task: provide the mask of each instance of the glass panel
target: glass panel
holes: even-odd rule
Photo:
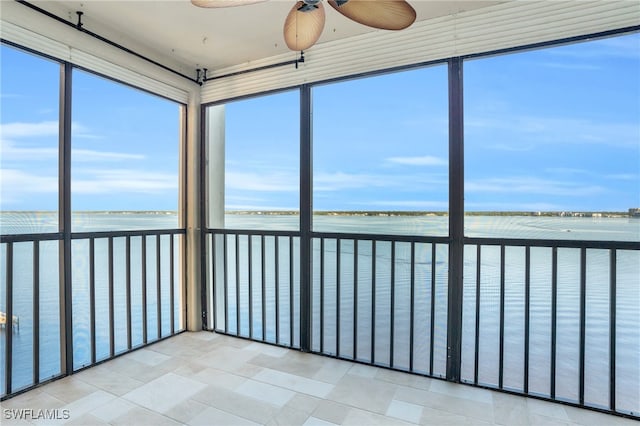
[[[73,78],[72,177],[72,228],[74,232],[89,231],[174,228],[178,227],[178,178],[180,130],[180,106],[175,103],[83,71],[74,70]]]
[[[349,81],[317,87],[313,92],[314,130],[313,139],[314,231],[331,231],[426,235],[448,235],[448,111],[447,66],[440,65],[432,67]]]
[[[640,33],[611,38],[465,62],[465,203],[468,216],[464,233],[469,236],[506,236],[510,237],[591,240],[640,240],[640,228],[636,222],[627,220],[631,209],[640,206]]]
[[[53,232],[58,232],[58,148],[59,118],[59,64],[5,45],[1,45],[0,98],[1,102],[0,147],[0,233],[11,234]]]

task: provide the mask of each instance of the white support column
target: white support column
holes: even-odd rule
[[[205,190],[206,198],[206,225],[210,228],[222,228],[226,225],[224,220],[225,210],[225,105],[215,105],[207,108],[205,116],[205,125],[206,163],[205,174],[206,186]],[[206,261],[207,295],[207,327],[214,329],[221,326],[220,322],[214,320],[216,313],[213,303],[213,279],[210,262]],[[224,279],[220,274],[223,269],[223,256],[217,256],[215,268],[218,280]],[[222,287],[218,286],[216,298],[223,298]],[[209,243],[207,256],[210,260],[212,247]],[[219,252],[221,246],[218,244],[215,251]]]
[[[200,110],[201,106],[198,92],[191,94],[187,108],[187,115],[186,132],[182,133],[186,136],[184,154],[186,161],[180,161],[185,169],[183,175],[183,192],[185,199],[185,212],[184,217],[186,228],[186,259],[185,263],[186,271],[186,290],[184,295],[186,303],[186,329],[190,331],[202,331],[202,298],[201,285],[202,281],[201,266],[202,241],[201,232],[202,227],[200,210],[202,206],[200,202],[200,166],[201,162],[200,145]]]
[[[224,228],[224,200],[225,178],[225,105],[215,105],[207,108],[206,121],[206,126],[207,130],[206,134],[207,164],[206,171],[207,181],[208,221],[207,225],[211,228]]]

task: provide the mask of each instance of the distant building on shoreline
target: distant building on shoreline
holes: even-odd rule
[[[640,218],[640,208],[630,208],[629,211],[629,217],[633,217]]]

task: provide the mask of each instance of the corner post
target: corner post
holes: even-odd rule
[[[449,110],[449,255],[447,339],[447,354],[446,375],[447,381],[460,382],[461,358],[463,287],[464,246],[464,142],[463,103],[463,63],[462,58],[458,57],[448,60]]]
[[[312,224],[312,195],[313,191],[312,178],[313,173],[312,166],[312,102],[311,87],[305,83],[300,90],[300,215],[300,346],[302,351],[307,352],[311,351],[311,298],[312,262],[311,248],[312,242],[311,238]]]

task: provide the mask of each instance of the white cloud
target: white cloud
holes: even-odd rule
[[[59,122],[54,120],[49,121],[33,122],[17,122],[0,124],[0,135],[2,139],[12,139],[27,138],[49,136],[57,138],[59,134]],[[77,138],[82,138],[99,139],[101,136],[93,134],[89,128],[78,122],[72,122],[72,137]]]
[[[258,173],[229,171],[225,172],[225,186],[229,189],[245,191],[285,192],[290,192],[297,191],[299,186],[299,178],[297,174],[282,172],[273,172]]]
[[[18,122],[3,124],[0,125],[0,134],[3,139],[7,138],[8,139],[22,138],[42,136],[57,136],[59,132],[59,123],[56,121],[44,121],[37,123],[32,123]]]
[[[445,210],[449,207],[448,201],[438,201],[416,200],[390,201],[382,200],[373,200],[375,201],[358,202],[350,203],[353,205],[359,205],[376,206],[385,207],[385,209],[393,209],[397,208],[406,209],[408,208],[430,210],[430,209],[437,210]]]
[[[56,174],[44,174],[28,173],[21,170],[9,169],[0,169],[0,186],[2,194],[2,200],[3,204],[8,204],[18,202],[18,200],[23,200],[27,197],[45,194],[54,194],[58,192],[58,178]]]
[[[140,194],[157,194],[178,189],[178,176],[170,173],[162,173],[136,170],[118,169],[114,170],[77,170],[77,174],[83,175],[83,177],[72,180],[72,192],[79,194],[102,194],[117,193]]]
[[[563,196],[578,197],[593,196],[604,193],[607,191],[604,187],[597,185],[585,185],[581,183],[577,183],[565,181],[557,181],[547,180],[535,177],[505,177],[503,178],[494,178],[474,180],[465,182],[465,191],[469,192],[517,194],[521,195],[528,194],[539,194],[553,196]]]
[[[19,146],[14,142],[4,139],[0,141],[0,151],[2,155],[3,161],[28,160],[56,160],[59,154],[57,145],[48,147],[46,146],[29,146],[23,145]],[[72,149],[72,160],[80,162],[99,162],[129,160],[141,160],[147,158],[143,154],[123,153],[82,149]]]
[[[411,157],[390,157],[386,159],[386,161],[397,164],[405,165],[418,166],[443,166],[448,164],[448,161],[446,159],[434,156],[415,156]]]
[[[549,117],[529,115],[509,116],[506,120],[502,118],[473,116],[465,120],[465,126],[472,130],[484,130],[499,131],[502,135],[514,137],[513,150],[527,150],[537,143],[598,144],[630,148],[637,148],[640,129],[637,123],[626,123],[602,122],[570,117]],[[494,144],[486,146],[495,149],[504,149],[513,145]]]

